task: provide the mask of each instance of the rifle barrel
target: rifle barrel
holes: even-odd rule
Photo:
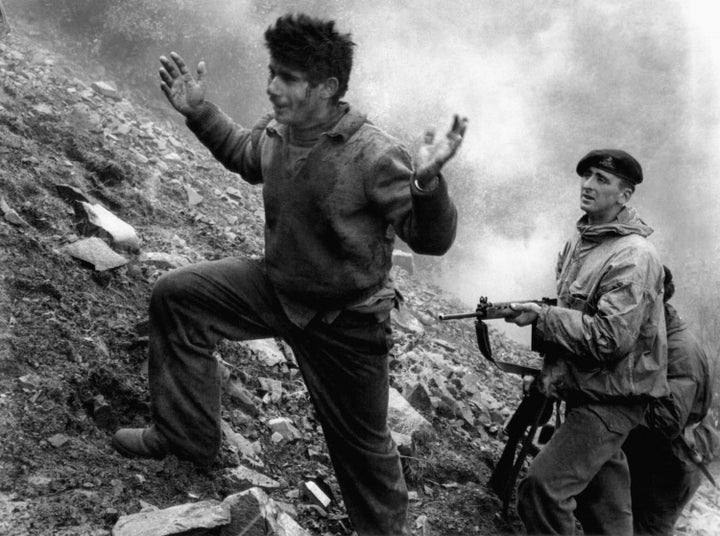
[[[447,320],[451,320],[469,318],[476,318],[485,316],[485,312],[468,312],[466,313],[440,314],[438,315],[438,319],[442,321]]]
[[[482,298],[478,307],[482,310],[477,310],[473,312],[446,314],[439,314],[438,319],[442,321],[469,318],[479,318],[486,320],[514,317],[520,313],[511,308],[512,303],[531,303],[552,305],[556,305],[556,300],[548,298],[520,300],[490,303]]]

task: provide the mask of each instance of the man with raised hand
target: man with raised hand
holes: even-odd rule
[[[220,338],[236,340],[283,337],[293,350],[321,424],[350,519],[359,535],[406,535],[407,493],[398,454],[387,425],[389,376],[388,355],[391,345],[390,311],[396,303],[396,293],[389,276],[395,234],[420,254],[443,255],[455,240],[457,213],[440,170],[461,145],[467,120],[456,116],[452,128],[414,168],[410,156],[400,143],[368,121],[364,115],[341,100],[348,87],[354,44],[348,34],[338,33],[333,22],[300,15],[282,15],[264,34],[270,57],[267,93],[274,111],[249,130],[238,125],[205,98],[206,66],[200,61],[195,79],[180,56],[161,57],[161,88],[174,108],[185,116],[187,125],[222,164],[251,184],[262,184],[265,215],[265,257],[261,261],[237,258],[201,263],[169,272],[157,281],[150,299],[150,349],[149,372],[152,425],[144,429],[120,429],[113,438],[113,446],[123,455],[160,458],[170,453],[200,464],[211,464],[221,445],[219,370],[212,352]]]

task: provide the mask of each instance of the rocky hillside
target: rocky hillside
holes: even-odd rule
[[[262,254],[263,215],[259,192],[220,167],[175,119],[140,105],[148,99],[128,91],[117,92],[113,80],[97,77],[102,71],[75,64],[29,28],[20,26],[0,40],[0,533],[11,535],[77,535],[138,534],[139,527],[176,525],[177,530],[161,534],[215,534],[352,534],[320,433],[291,353],[280,340],[222,344],[216,353],[226,372],[223,411],[225,439],[220,462],[204,472],[171,457],[163,462],[121,459],[109,446],[110,434],[119,426],[144,426],[148,417],[146,377],[146,306],[152,284],[162,272],[189,263],[233,255],[254,256]],[[406,304],[392,317],[397,341],[391,355],[393,398],[391,415],[411,491],[411,525],[416,535],[510,534],[520,528],[515,516],[502,520],[499,501],[486,487],[490,469],[503,447],[502,425],[519,401],[519,378],[501,373],[478,355],[472,321],[437,322],[437,313],[458,310],[458,302],[404,269],[393,270]],[[682,522],[683,534],[708,534],[703,527],[716,526],[717,491],[704,488]],[[492,331],[492,345],[500,359],[529,363],[534,355]],[[245,522],[238,512],[252,514]]]

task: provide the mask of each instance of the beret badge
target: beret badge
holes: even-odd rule
[[[598,163],[598,164],[604,167],[611,169],[616,169],[615,163],[613,157],[609,155],[608,155],[601,159]]]

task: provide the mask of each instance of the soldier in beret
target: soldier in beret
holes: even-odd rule
[[[649,401],[667,395],[667,346],[663,302],[663,267],[654,246],[646,239],[653,231],[628,204],[643,176],[640,164],[629,153],[614,149],[593,150],[579,161],[576,170],[580,178],[580,207],[585,213],[577,223],[577,233],[566,244],[557,264],[557,306],[538,305],[533,303],[513,304],[519,315],[507,320],[522,326],[535,323],[548,348],[539,379],[542,389],[549,397],[565,401],[565,421],[534,460],[518,488],[518,511],[529,534],[575,534],[576,517],[586,534],[632,535],[633,527],[628,463],[621,448],[630,431],[642,422]]]

